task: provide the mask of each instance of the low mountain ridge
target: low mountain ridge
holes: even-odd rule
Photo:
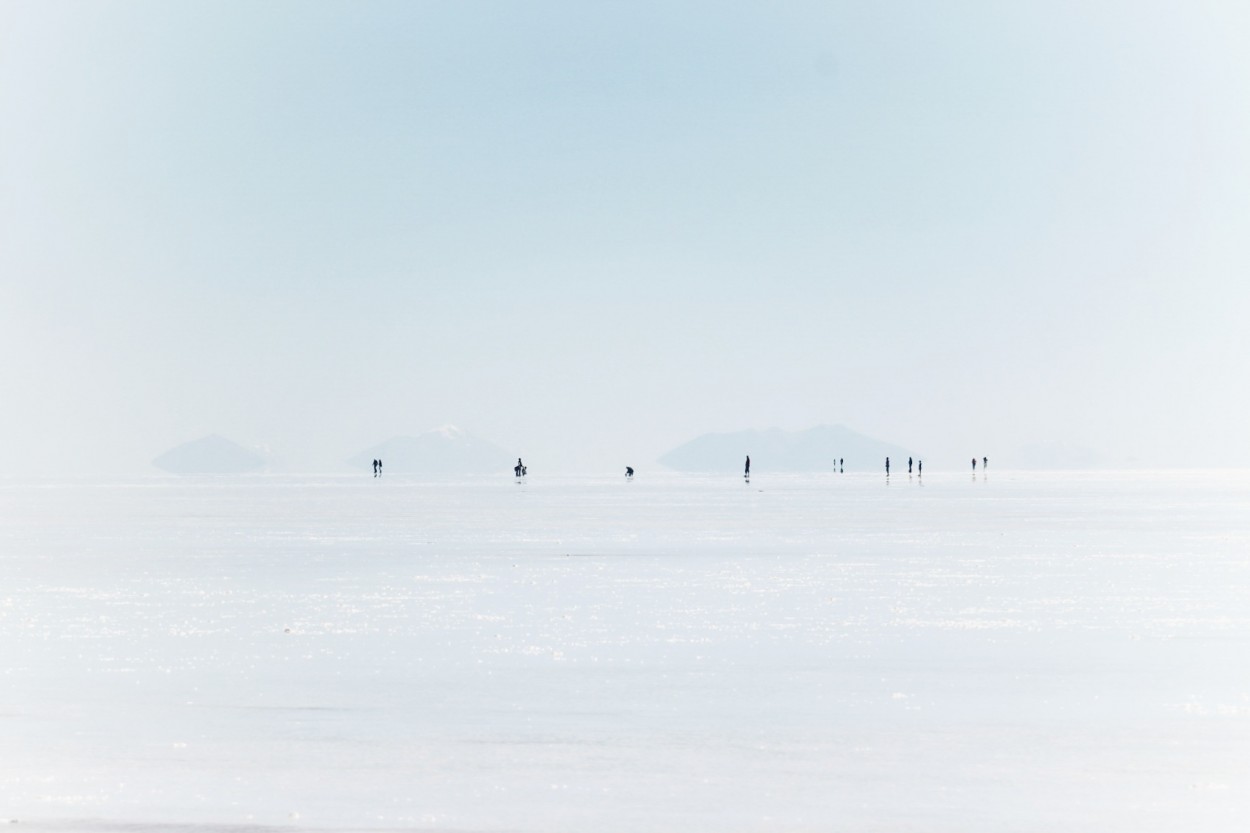
[[[787,432],[777,428],[705,434],[671,450],[659,458],[658,462],[669,468],[682,471],[725,472],[742,470],[746,455],[751,455],[753,471],[804,472],[833,470],[835,460],[844,459],[846,468],[860,471],[881,468],[886,457],[891,457],[894,467],[905,466],[907,456],[918,456],[915,451],[861,434],[841,425],[820,425],[804,431]]]
[[[158,468],[174,474],[237,474],[257,471],[267,466],[263,456],[219,435],[213,434],[180,445],[166,451],[153,460],[152,464]]]

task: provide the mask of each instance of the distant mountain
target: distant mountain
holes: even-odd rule
[[[440,474],[468,474],[509,472],[514,464],[508,452],[490,442],[477,438],[454,426],[445,427],[415,436],[397,436],[353,456],[347,462],[355,468],[369,470],[373,459],[381,459],[386,473],[414,472]]]
[[[777,471],[798,472],[831,470],[835,459],[842,457],[848,470],[881,469],[887,456],[891,457],[895,470],[905,470],[908,455],[917,456],[916,452],[860,434],[841,425],[833,426],[823,425],[799,432],[785,432],[780,429],[752,430],[720,434],[705,434],[670,451],[659,458],[661,464],[672,469],[688,471],[742,471],[745,455],[751,455],[753,472]]]
[[[215,434],[182,444],[163,453],[151,461],[154,466],[174,474],[233,474],[251,472],[264,468],[266,461],[262,456],[230,440]]]

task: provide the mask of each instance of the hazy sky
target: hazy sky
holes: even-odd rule
[[[1237,2],[592,3],[0,2],[0,475],[140,471],[166,447],[212,432],[268,448],[289,468],[323,468],[386,438],[453,423],[526,456],[532,470],[635,466],[702,432],[837,423],[925,452],[934,468],[983,453],[1006,464],[1035,442],[1085,445],[1112,462],[1248,464],[1250,450],[1250,5]]]

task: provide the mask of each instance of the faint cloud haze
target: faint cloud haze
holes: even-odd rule
[[[545,470],[602,471],[646,462],[699,435],[772,427],[791,432],[838,422],[942,456],[1054,461],[1063,455],[1031,447],[1086,448],[1102,464],[1245,465],[1250,368],[1250,251],[1245,232],[1250,210],[1250,12],[1238,4],[867,4],[536,4],[35,2],[0,0],[0,426],[0,474],[145,472],[163,450],[213,433],[268,452],[279,470],[336,470],[361,449],[454,423]]]

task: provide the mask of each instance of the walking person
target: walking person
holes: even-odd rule
[[[744,474],[744,478],[749,479],[750,473],[750,458],[747,454],[745,462]]]
[[[909,456],[908,463],[908,471],[909,475],[912,474],[913,463],[913,459]]]
[[[889,457],[885,457],[885,472],[888,478],[890,470],[890,462]]]

